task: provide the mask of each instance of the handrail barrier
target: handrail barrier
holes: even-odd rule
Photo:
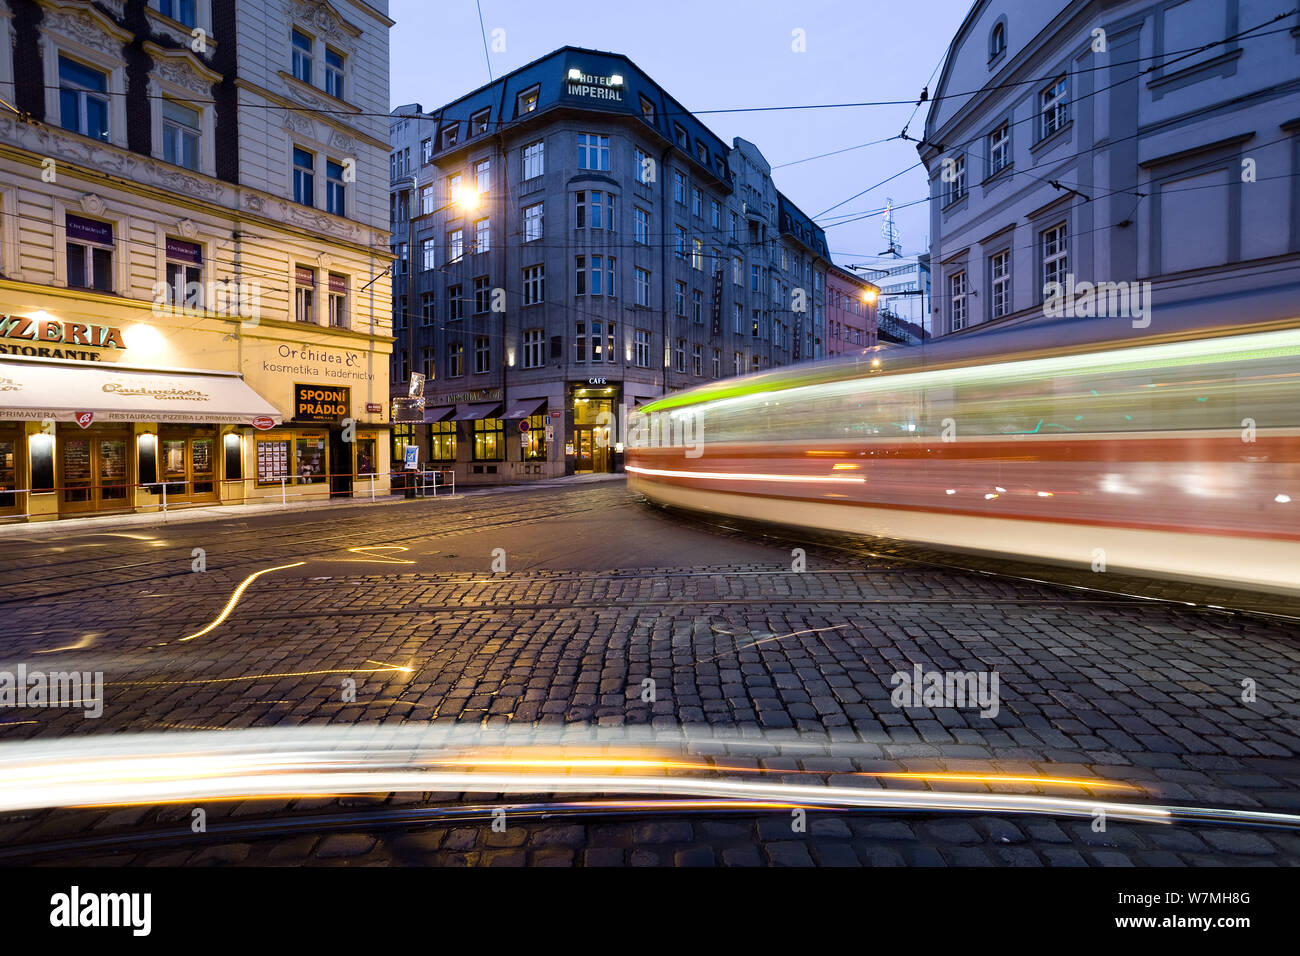
[[[286,508],[289,498],[335,499],[364,497],[367,489],[371,502],[379,498],[376,480],[384,475],[376,472],[282,475],[265,478],[253,476],[241,478],[186,480],[165,479],[145,483],[111,482],[58,485],[36,489],[0,487],[0,523],[15,522],[33,517],[56,518],[92,517],[97,515],[167,513],[196,508],[210,508],[224,505],[265,503],[274,499],[274,490],[268,495],[266,491],[278,487],[281,505]],[[56,497],[67,491],[89,494],[111,488],[121,496],[100,501],[98,507],[75,507],[80,502],[59,500],[59,507],[51,511],[30,511],[32,498]],[[450,475],[451,494],[454,494],[454,472],[448,468],[417,473],[422,476],[420,497],[436,497]],[[222,496],[205,492],[202,500],[177,500],[176,488],[196,484],[227,487],[233,484],[242,486],[241,490]],[[134,504],[129,491],[143,488],[158,496],[159,501]],[[8,498],[16,502],[23,495],[21,512],[3,513]],[[390,486],[386,496],[401,495],[402,489],[393,488],[392,478],[399,474],[413,475],[417,472],[389,472]],[[335,490],[332,480],[347,478],[353,483],[349,492]],[[304,490],[290,492],[290,486]]]

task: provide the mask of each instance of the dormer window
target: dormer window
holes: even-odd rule
[[[484,109],[477,112],[471,116],[470,123],[471,135],[478,135],[487,132],[489,123],[490,109]]]
[[[709,152],[707,148],[704,144],[697,141],[696,148],[697,158],[704,166],[709,167]]]
[[[517,101],[516,115],[521,115],[536,110],[538,105],[540,88],[539,86],[535,86],[519,94]]]
[[[1001,55],[1006,49],[1006,24],[1002,21],[998,21],[994,26],[990,34],[989,45],[989,56],[990,60],[994,59]]]
[[[674,134],[677,145],[683,149],[688,149],[688,135],[686,131],[681,125],[674,123]]]
[[[647,98],[641,95],[640,100],[640,105],[643,119],[652,124],[654,123],[656,118],[654,104]]]
[[[459,123],[454,122],[442,128],[440,136],[440,149],[446,149],[458,144]]]

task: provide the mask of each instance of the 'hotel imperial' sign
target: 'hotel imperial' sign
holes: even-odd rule
[[[617,74],[606,76],[587,74],[576,68],[567,71],[568,94],[603,99],[621,102],[624,83],[623,77]]]

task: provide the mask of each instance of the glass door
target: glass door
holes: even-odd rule
[[[130,509],[130,479],[128,471],[129,436],[125,430],[119,429],[101,431],[96,426],[89,431],[63,434],[59,436],[59,460],[58,479],[61,514],[89,513],[104,510]]]
[[[13,491],[20,487],[18,483],[18,452],[21,446],[22,432],[0,432],[0,515],[19,513],[20,496]]]
[[[61,494],[60,512],[87,512],[93,510],[95,493],[93,477],[94,471],[92,456],[93,440],[87,436],[63,438],[59,452],[61,463],[59,483],[62,489]]]
[[[591,472],[593,468],[594,429],[590,426],[574,426],[575,453],[575,472]]]
[[[160,456],[159,464],[160,480],[166,483],[168,497],[190,501],[217,500],[215,437],[209,429],[166,431],[161,434],[159,442]]]

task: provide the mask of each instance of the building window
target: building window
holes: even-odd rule
[[[485,108],[472,115],[470,119],[470,131],[471,135],[478,135],[487,132],[490,118],[490,108]]]
[[[348,328],[347,291],[347,280],[345,276],[331,273],[328,277],[328,313],[330,326],[336,328]]]
[[[652,181],[651,169],[652,171],[652,162],[648,154],[639,148],[634,148],[634,154],[635,164],[634,177],[637,183],[648,184]]]
[[[430,461],[455,462],[457,455],[457,434],[456,429],[457,423],[452,420],[430,424]]]
[[[992,59],[997,57],[1006,50],[1006,35],[1005,24],[1000,21],[994,25],[990,34],[989,49],[989,58]]]
[[[490,252],[490,220],[486,217],[475,221],[475,240],[474,253],[479,254]]]
[[[337,216],[345,216],[345,202],[344,169],[343,164],[327,159],[326,164],[326,211]]]
[[[648,211],[639,207],[634,207],[634,242],[644,245],[648,244],[649,226],[649,215]]]
[[[460,259],[464,253],[464,248],[463,229],[458,228],[449,232],[447,238],[448,262],[450,264]]]
[[[675,363],[674,367],[677,372],[685,372],[686,340],[680,338],[676,340],[675,353]]]
[[[590,227],[599,229],[604,227],[603,202],[603,195],[601,191],[592,191],[591,196],[591,208]]]
[[[314,295],[316,280],[315,270],[307,267],[297,266],[295,270],[295,321],[306,323],[315,323],[314,300]]]
[[[760,291],[760,267],[757,265],[751,265],[751,281],[750,285],[751,291],[756,293]]]
[[[293,181],[294,201],[302,205],[309,206],[314,206],[314,155],[310,152],[295,146],[293,150]]]
[[[992,176],[1007,166],[1010,162],[1009,123],[1004,123],[988,135],[988,156],[989,168],[988,175]]]
[[[426,239],[421,242],[422,271],[429,271],[437,268],[437,263],[436,250],[437,246],[436,239]]]
[[[685,129],[679,123],[673,123],[675,141],[678,146],[684,149],[688,149],[688,135]]]
[[[586,191],[577,191],[575,194],[575,228],[586,228]]]
[[[644,96],[640,96],[640,106],[643,119],[647,122],[651,124],[655,123],[656,113],[653,103]]]
[[[67,58],[59,56],[60,123],[63,128],[103,141],[109,141],[109,126],[108,75]]]
[[[692,309],[692,317],[695,324],[703,324],[702,299],[702,290],[695,289],[691,291]]]
[[[539,202],[523,208],[523,242],[530,242],[543,238],[544,203]]]
[[[476,188],[480,196],[487,194],[490,190],[490,159],[484,159],[475,164],[475,172]]]
[[[455,173],[448,176],[446,180],[446,194],[445,199],[449,202],[459,202],[461,195],[461,185],[463,177],[461,173]]]
[[[476,336],[474,342],[474,373],[479,374],[490,372],[490,339],[485,336]]]
[[[201,309],[203,305],[202,247],[196,243],[165,237],[165,268],[168,303],[177,308]]]
[[[635,268],[635,304],[641,306],[649,306],[650,272],[640,268]]]
[[[474,303],[474,314],[484,314],[489,311],[491,295],[488,276],[478,276],[473,279]]]
[[[85,288],[105,292],[113,292],[113,228],[110,224],[68,215],[65,219],[67,270],[68,287]]]
[[[700,190],[696,187],[691,187],[691,212],[693,216],[698,217],[702,216],[702,198]]]
[[[686,254],[686,232],[684,228],[680,226],[674,226],[674,253],[678,259],[684,259]]]
[[[742,374],[744,370],[744,362],[743,353],[736,350],[733,354],[733,374],[738,375]]]
[[[433,149],[432,138],[426,138],[421,141],[421,158],[422,164],[429,164],[432,159]]]
[[[741,286],[743,283],[743,260],[739,257],[733,257],[732,262],[732,280],[734,285]]]
[[[602,295],[603,257],[598,255],[591,257],[591,263],[589,287],[590,294],[595,295]]]
[[[719,349],[714,348],[712,351],[712,376],[715,380],[721,377],[721,353]]]
[[[736,212],[729,212],[729,238],[733,240],[737,238],[737,232],[738,218]]]
[[[948,158],[951,162],[948,174],[951,178],[949,182],[948,203],[956,202],[966,194],[966,167],[964,154],[958,154]],[[946,161],[945,165],[949,165]]]
[[[540,86],[535,86],[520,93],[517,99],[516,108],[516,115],[527,113],[536,110],[538,105]]]
[[[523,337],[523,351],[522,360],[523,368],[528,369],[540,368],[543,364],[543,354],[544,330],[539,328],[525,330]]]
[[[703,377],[703,366],[702,345],[698,343],[693,345],[692,356],[693,372],[696,377]]]
[[[201,114],[196,110],[185,107],[165,98],[162,104],[163,157],[166,162],[192,170],[198,171],[200,159]]]
[[[575,349],[574,361],[578,363],[585,363],[587,342],[586,333],[586,326],[584,322],[576,322]]]
[[[673,171],[673,178],[674,200],[680,204],[685,204],[686,189],[684,173],[677,171]]]
[[[999,318],[1011,313],[1011,303],[1010,250],[1005,250],[993,255],[990,260],[991,318]]]
[[[711,200],[710,205],[710,223],[712,228],[717,229],[720,227],[720,205],[717,200]]]
[[[675,296],[675,314],[684,317],[686,314],[686,286],[685,282],[678,280],[674,280]]]
[[[436,317],[436,294],[432,291],[422,292],[420,298],[422,324],[427,326],[434,324]]]
[[[464,376],[464,344],[460,342],[448,343],[447,349],[448,353],[446,366],[449,378],[456,378]]]
[[[634,334],[634,361],[637,368],[648,368],[650,355],[650,334],[647,330],[637,329]]]
[[[313,38],[295,29],[292,32],[292,71],[295,78],[305,83],[311,84],[312,80]]]
[[[1040,138],[1046,138],[1063,127],[1067,120],[1067,77],[1063,75],[1050,86],[1040,91]]]
[[[447,291],[448,319],[450,321],[459,320],[463,318],[463,311],[464,301],[462,293],[462,286],[459,284],[449,286]]]
[[[1068,267],[1067,228],[1064,222],[1044,231],[1041,236],[1043,295],[1048,296],[1047,289],[1055,284],[1056,288],[1065,290]]]
[[[606,260],[606,295],[612,297],[616,296],[616,257],[612,256],[608,256]]]
[[[523,179],[528,180],[542,175],[544,171],[544,142],[539,141],[523,147]]]
[[[502,461],[505,445],[505,437],[504,422],[501,418],[475,420],[472,424],[473,428],[473,461]]]
[[[159,11],[164,15],[191,28],[197,27],[196,0],[159,0]]]
[[[344,99],[344,55],[327,46],[325,53],[325,93],[341,100]]]
[[[585,295],[587,290],[586,279],[586,260],[585,256],[577,256],[575,260],[575,294],[580,295]]]
[[[733,333],[738,334],[743,334],[743,309],[741,303],[733,303]]]
[[[440,132],[440,148],[444,150],[456,145],[458,143],[459,123],[453,121],[442,128]]]
[[[544,282],[544,265],[539,265],[523,268],[523,306],[541,304],[545,299]]]
[[[585,170],[610,171],[610,156],[609,137],[604,135],[587,133],[579,133],[577,137],[578,147],[578,168]]]
[[[701,239],[692,239],[692,246],[691,264],[694,269],[701,271],[703,270],[703,250]]]
[[[963,270],[950,276],[949,281],[951,331],[955,331],[965,328],[967,323],[967,289],[966,274]]]

